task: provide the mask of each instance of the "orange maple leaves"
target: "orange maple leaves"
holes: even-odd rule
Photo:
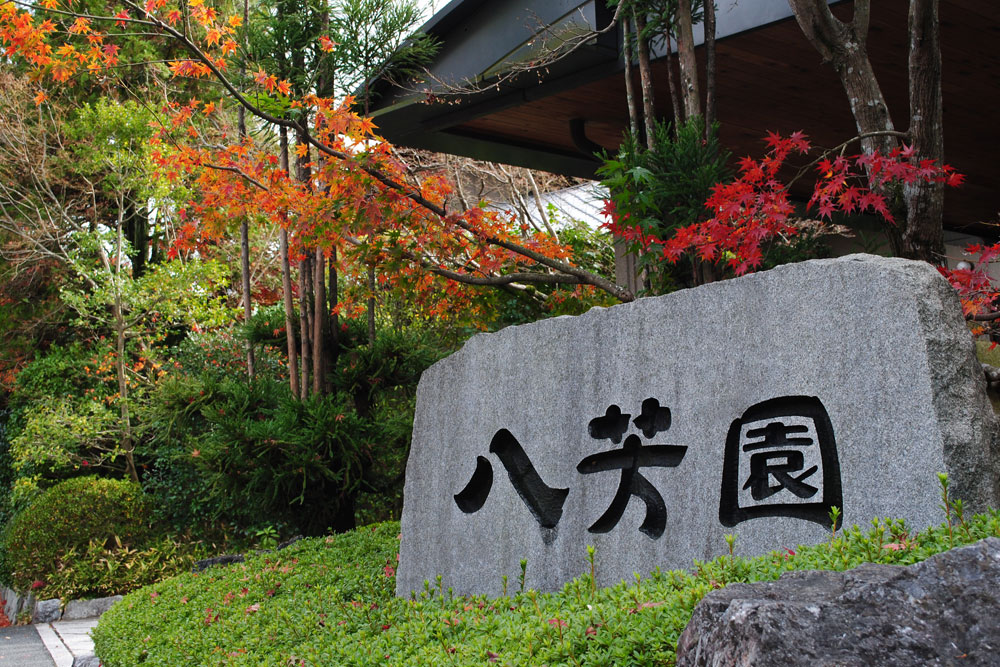
[[[184,211],[173,253],[205,248],[229,230],[234,219],[269,220],[291,230],[293,254],[317,247],[336,249],[345,267],[355,261],[358,266],[382,265],[391,281],[409,281],[451,301],[462,299],[468,288],[432,277],[427,271],[486,276],[533,265],[517,248],[566,261],[569,251],[549,237],[519,229],[508,216],[475,208],[461,213],[442,214],[450,186],[438,175],[412,183],[406,169],[393,156],[391,147],[375,135],[376,124],[351,112],[352,97],[339,103],[310,94],[294,100],[291,83],[260,68],[249,73],[250,82],[270,95],[283,96],[299,118],[310,119],[310,144],[298,143],[294,155],[312,175],[303,183],[281,170],[277,156],[247,141],[222,148],[209,148],[188,143],[201,135],[198,118],[215,117],[216,103],[170,104],[165,122],[154,142],[154,160],[162,175],[172,181],[183,179],[197,192]],[[94,71],[118,65],[121,51],[114,40],[129,23],[138,23],[176,39],[188,48],[189,56],[167,63],[172,76],[197,79],[224,76],[230,58],[239,55],[240,16],[222,17],[202,0],[188,0],[185,10],[173,0],[145,0],[141,6],[125,0],[102,15],[44,18],[46,7],[55,7],[56,0],[40,0],[35,12],[17,12],[9,1],[0,0],[0,44],[9,56],[18,54],[34,67],[33,77],[65,81],[82,71]],[[320,50],[330,53],[338,45],[326,35],[317,39]],[[184,24],[184,10],[195,30],[183,34],[171,26]],[[47,96],[40,91],[35,103],[43,104]]]

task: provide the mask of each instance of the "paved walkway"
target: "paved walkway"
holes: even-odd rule
[[[0,629],[0,667],[72,667],[75,657],[83,657],[93,655],[93,643],[88,633],[97,623],[97,618],[23,626],[14,626]]]
[[[0,629],[0,665],[7,667],[55,667],[54,663],[34,626],[28,625],[24,626],[12,626]]]

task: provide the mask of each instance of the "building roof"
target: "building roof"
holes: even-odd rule
[[[595,144],[613,152],[628,124],[619,33],[610,31],[545,69],[504,80],[505,63],[536,59],[541,26],[555,24],[564,29],[606,27],[612,16],[602,0],[453,0],[423,27],[442,42],[442,48],[429,66],[430,83],[377,81],[378,98],[372,113],[382,135],[394,143],[591,179],[598,164],[592,153]],[[839,78],[806,40],[791,14],[786,0],[718,0],[718,117],[722,123],[721,140],[736,156],[762,154],[764,133],[803,131],[818,145],[833,146],[857,133]],[[1000,52],[994,46],[1000,36],[1000,3],[990,0],[948,0],[940,5],[946,154],[950,163],[967,176],[967,185],[946,195],[946,222],[952,226],[995,218],[998,209],[993,151],[1000,145],[1000,126],[995,117],[1000,101]],[[868,53],[898,127],[908,116],[907,70],[907,3],[903,0],[873,1]],[[664,58],[654,62],[658,116],[669,119],[671,106],[666,96]],[[852,2],[835,3],[834,13],[850,16]]]
[[[542,207],[548,211],[551,209],[548,221],[554,221],[557,227],[568,226],[575,222],[581,222],[595,230],[606,221],[601,211],[608,196],[608,190],[597,182],[587,182],[541,194],[540,198]],[[527,213],[535,225],[542,226],[544,221],[540,219],[540,212],[536,209],[529,209]],[[513,209],[511,203],[487,203],[487,208],[500,211]]]

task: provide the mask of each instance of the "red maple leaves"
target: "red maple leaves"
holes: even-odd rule
[[[659,252],[666,261],[675,262],[684,254],[692,254],[702,261],[726,263],[738,276],[759,268],[763,258],[763,244],[776,237],[792,237],[799,231],[792,221],[795,209],[789,198],[788,185],[777,178],[790,156],[808,154],[812,148],[803,132],[795,132],[786,137],[771,132],[764,139],[768,149],[763,159],[745,157],[738,161],[739,175],[734,181],[715,185],[705,205],[709,216],[706,220],[681,227],[668,239],[658,238],[617,215],[611,202],[607,202],[603,213],[610,219],[606,226],[617,236],[639,244],[646,252]],[[886,155],[877,153],[823,158],[815,162],[819,176],[806,209],[815,210],[822,219],[829,219],[835,213],[876,213],[892,223],[893,217],[883,191],[889,185],[895,183],[942,182],[950,186],[959,186],[964,178],[948,165],[939,165],[931,160],[917,160],[912,147],[904,146]]]

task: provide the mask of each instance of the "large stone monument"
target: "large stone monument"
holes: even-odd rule
[[[955,293],[932,267],[920,262],[856,255],[834,260],[811,261],[659,297],[475,336],[461,350],[426,370],[419,386],[411,455],[407,465],[397,593],[407,595],[438,576],[457,593],[500,593],[504,574],[515,587],[525,558],[527,586],[549,591],[587,570],[587,545],[595,546],[598,583],[605,585],[659,568],[690,567],[692,559],[707,559],[726,552],[725,534],[736,533],[738,554],[749,555],[827,539],[832,507],[840,508],[844,524],[865,524],[875,517],[905,518],[915,530],[943,521],[936,473],[948,472],[954,496],[963,498],[969,511],[997,505],[1000,497],[994,418]]]

